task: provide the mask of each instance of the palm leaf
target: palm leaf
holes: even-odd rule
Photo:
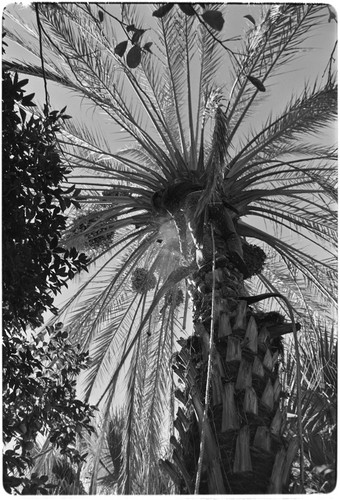
[[[264,129],[254,137],[247,140],[246,145],[233,159],[228,177],[236,175],[245,168],[244,166],[255,159],[259,155],[268,154],[266,150],[269,147],[269,158],[274,150],[275,154],[282,153],[280,146],[291,141],[295,134],[312,133],[325,126],[330,122],[334,120],[336,113],[336,104],[337,92],[336,87],[330,87],[328,83],[323,89],[316,91],[315,88],[309,93],[305,90],[302,96],[294,102],[290,104],[280,117],[266,125]]]
[[[268,9],[262,19],[249,33],[245,45],[244,54],[239,57],[234,64],[235,68],[235,82],[231,92],[231,99],[228,109],[229,120],[232,121],[232,133],[229,140],[231,142],[241,123],[244,119],[258,95],[258,91],[248,82],[247,75],[252,75],[266,81],[269,77],[299,54],[301,44],[312,29],[316,27],[323,16],[322,6],[318,5],[301,5],[297,8],[287,4],[285,5],[276,5]],[[260,98],[263,99],[263,93]]]

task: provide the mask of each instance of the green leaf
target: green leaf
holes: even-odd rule
[[[168,3],[166,4],[154,11],[152,15],[155,17],[160,18],[164,17],[170,11],[174,5],[175,4]]]
[[[11,487],[16,487],[21,485],[22,479],[20,478],[16,478],[12,476],[9,476],[7,479],[7,483],[9,483]],[[7,455],[7,452],[6,453]]]
[[[131,40],[132,44],[134,44],[138,43],[143,34],[144,34],[145,30],[143,29],[136,29],[133,35]]]
[[[152,53],[150,49],[151,46],[153,42],[147,42],[143,47],[143,49],[150,53]]]
[[[73,199],[71,199],[71,202],[75,208],[80,209],[81,207],[82,206],[78,203],[80,202],[78,202]]]
[[[126,50],[128,42],[128,40],[121,42],[116,46],[114,50],[115,54],[116,54],[120,57],[122,57],[124,54]]]
[[[35,95],[35,93],[32,93],[28,95],[24,97],[23,97],[22,101],[21,101],[24,106],[35,106],[35,105],[32,100]]]
[[[27,116],[25,111],[21,108],[19,108],[20,116],[21,114],[22,123],[25,123],[26,116]]]
[[[51,239],[50,244],[50,248],[52,249],[56,247],[58,243],[58,239],[57,236],[55,236]]]
[[[247,75],[247,79],[260,91],[263,92],[267,91],[266,90],[262,82],[257,78],[250,75]]]
[[[70,187],[63,191],[64,196],[65,194],[69,194],[73,191],[75,191],[75,186],[74,184],[70,186]]]
[[[179,3],[178,5],[180,9],[185,14],[189,16],[192,16],[196,14],[195,10],[191,4],[189,3]]]
[[[56,253],[65,253],[65,249],[61,247],[56,247],[53,251]]]
[[[252,17],[254,16],[252,16],[248,14],[249,15],[246,15],[243,17],[247,19],[255,26],[256,23],[254,18]]]
[[[134,31],[136,30],[134,29],[136,29],[134,24],[130,24],[132,25],[128,25],[126,28],[127,32]]]
[[[27,79],[22,80],[18,82],[18,78],[17,73],[15,78],[14,76],[14,83],[16,88],[20,88],[24,86],[28,83],[29,80]]]
[[[329,15],[328,22],[329,24],[333,19],[337,24],[337,21],[336,12],[332,11],[329,6],[327,6],[329,11]]]
[[[136,68],[139,64],[141,60],[141,49],[139,45],[134,45],[128,52],[126,61],[128,66],[132,69]]]
[[[222,15],[221,12],[212,10],[206,10],[202,15],[202,17],[207,24],[212,28],[218,31],[222,30],[224,24],[224,20]]]

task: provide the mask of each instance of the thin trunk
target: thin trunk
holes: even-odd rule
[[[194,306],[194,335],[181,343],[181,350],[177,355],[174,370],[184,388],[176,390],[176,397],[181,403],[174,423],[179,439],[172,438],[172,443],[176,445],[173,454],[173,464],[167,463],[166,468],[176,482],[182,494],[194,494],[200,448],[208,358],[210,354],[212,365],[212,381],[210,389],[210,402],[207,422],[204,430],[205,438],[205,451],[199,490],[199,494],[255,494],[287,492],[290,467],[296,452],[296,446],[288,443],[281,434],[285,419],[279,375],[280,351],[282,347],[279,336],[274,333],[282,331],[282,322],[277,325],[278,314],[257,314],[239,297],[244,296],[243,277],[230,261],[221,256],[229,253],[220,241],[220,251],[216,256],[217,266],[213,280],[211,264],[203,266],[192,278],[192,295]],[[213,348],[209,355],[209,333],[211,329],[211,321],[213,321]],[[212,305],[211,301],[213,281],[215,285],[214,319],[211,318]]]

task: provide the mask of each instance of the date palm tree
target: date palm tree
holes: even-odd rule
[[[43,79],[51,95],[58,86],[82,98],[82,106],[92,106],[93,114],[66,120],[58,139],[62,159],[71,167],[67,181],[80,187],[79,210],[70,211],[70,225],[64,236],[64,245],[86,248],[93,258],[89,276],[81,276],[58,314],[74,341],[90,352],[91,364],[80,382],[83,398],[98,406],[100,413],[95,452],[91,459],[91,493],[97,492],[98,477],[107,463],[103,458],[115,408],[123,408],[125,418],[120,443],[121,454],[119,490],[125,493],[164,493],[169,486],[163,472],[170,474],[178,493],[272,493],[288,491],[290,467],[298,449],[301,429],[285,433],[284,389],[280,375],[284,333],[311,335],[309,328],[312,317],[329,321],[336,302],[336,278],[335,147],[327,144],[327,126],[335,119],[337,90],[330,60],[326,76],[314,85],[306,84],[299,95],[291,97],[276,115],[271,109],[280,96],[274,82],[282,80],[311,34],[327,20],[327,7],[317,4],[277,4],[265,7],[258,21],[245,11],[247,28],[241,40],[220,41],[223,22],[237,6],[213,5],[156,6],[125,4],[120,9],[106,4],[38,4],[36,21],[29,25],[15,13],[7,12],[9,36],[45,63],[8,63],[14,69]],[[141,15],[155,11],[155,15],[142,20]]]

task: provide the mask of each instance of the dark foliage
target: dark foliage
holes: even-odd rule
[[[224,23],[224,19],[220,11],[214,10],[207,10],[204,3],[195,4],[197,3],[178,3],[178,8],[186,15],[191,17],[196,15],[200,22],[202,22],[205,26],[207,25],[214,30],[221,31],[223,27]],[[157,18],[162,18],[166,16],[171,10],[175,4],[168,3],[164,4],[153,12],[153,16]],[[203,12],[200,16],[196,9],[197,7],[201,8]]]
[[[3,213],[3,317],[5,326],[17,324],[24,328],[28,324],[35,326],[41,325],[43,312],[49,309],[55,313],[52,291],[55,295],[79,270],[86,269],[87,257],[74,249],[68,250],[58,246],[58,241],[66,225],[66,216],[61,214],[75,202],[71,197],[76,197],[78,192],[73,185],[68,190],[60,186],[68,171],[61,161],[56,145],[55,135],[58,130],[58,121],[67,118],[63,111],[46,112],[43,118],[27,114],[20,106],[33,106],[33,94],[26,96],[23,88],[28,80],[19,81],[17,73],[13,77],[6,71],[3,75],[3,93],[2,97],[3,113],[2,155],[3,171],[2,205]]]
[[[101,251],[108,248],[112,244],[114,232],[110,227],[110,223],[117,219],[115,217],[111,217],[107,220],[100,223],[101,214],[99,212],[87,215],[81,215],[74,219],[73,224],[69,231],[72,236],[83,236],[84,240],[83,247],[85,251],[93,249]],[[91,225],[96,225],[95,230],[91,231]]]
[[[58,312],[53,304],[53,294],[57,294],[76,273],[87,268],[87,257],[73,249],[68,250],[59,246],[60,233],[65,229],[67,217],[62,213],[73,204],[78,205],[74,199],[80,193],[74,186],[65,189],[60,185],[69,171],[61,162],[56,143],[59,121],[68,118],[64,110],[49,112],[46,106],[43,117],[37,117],[23,109],[35,105],[32,101],[34,94],[26,95],[24,88],[27,82],[5,71],[3,75],[3,136],[3,183],[3,350],[3,437],[5,448],[3,463],[4,487],[8,493],[35,494],[48,494],[55,488],[47,476],[29,475],[29,469],[33,465],[38,433],[48,435],[50,445],[72,463],[79,463],[82,459],[75,447],[77,434],[90,431],[93,408],[76,398],[75,377],[86,364],[87,353],[80,353],[79,346],[73,346],[67,342],[67,333],[51,328],[44,337],[28,330],[42,325],[44,311]]]
[[[74,347],[67,341],[68,333],[57,328],[36,336],[30,341],[14,334],[4,338],[5,347],[3,361],[3,440],[5,445],[11,442],[11,446],[3,455],[4,488],[11,493],[19,491],[23,494],[47,493],[48,489],[53,490],[54,485],[47,482],[46,476],[27,478],[24,473],[34,464],[35,444],[38,433],[48,434],[50,444],[73,463],[79,463],[83,458],[75,448],[76,436],[84,431],[92,432],[91,419],[94,408],[76,399],[75,380],[81,369],[86,367],[87,353],[81,353],[78,346]]]

